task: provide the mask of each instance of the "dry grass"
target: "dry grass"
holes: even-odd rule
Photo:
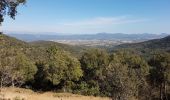
[[[51,92],[39,93],[31,91],[32,90],[17,88],[3,88],[0,93],[0,100],[110,100],[112,99],[100,97],[86,96],[79,95],[68,93],[55,93]]]

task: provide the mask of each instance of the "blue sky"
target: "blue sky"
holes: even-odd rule
[[[16,32],[22,32],[20,33],[29,32],[33,32],[37,33],[46,32],[54,32],[64,34],[90,34],[103,32],[114,33],[157,33],[155,34],[162,33],[170,33],[170,0],[28,0],[25,6],[20,6],[18,9],[18,14],[15,21],[6,16],[1,28],[3,31]]]

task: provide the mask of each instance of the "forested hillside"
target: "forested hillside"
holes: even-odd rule
[[[79,57],[81,53],[82,52],[88,48],[90,47],[82,46],[73,46],[65,44],[63,44],[51,41],[35,41],[33,42],[29,42],[30,45],[33,46],[37,48],[39,48],[43,49],[48,48],[52,46],[55,46],[66,51],[67,51],[71,52],[74,56]]]
[[[132,48],[137,50],[142,51],[148,52],[156,49],[159,50],[169,51],[170,49],[170,36],[167,36],[167,37],[160,39],[156,39],[143,42],[139,43],[124,44],[114,47],[113,49],[128,48]]]
[[[170,53],[166,52],[169,48],[170,41],[168,37],[158,40],[154,40],[146,42],[135,44],[131,44],[120,46],[115,50],[109,53],[104,49],[89,48],[77,47],[72,47],[68,45],[65,45],[52,42],[38,41],[40,42],[27,43],[5,35],[0,33],[0,78],[1,88],[4,87],[14,86],[17,87],[29,88],[38,91],[47,91],[68,92],[78,94],[100,96],[105,96],[113,98],[113,100],[130,100],[134,99],[139,100],[155,100],[162,99],[166,100],[170,99]],[[149,52],[148,50],[154,51],[147,56],[148,57],[143,57],[140,52],[142,49],[147,50],[144,52]],[[126,45],[129,48],[134,48],[136,49],[126,49]],[[157,51],[156,49],[161,49],[161,51]]]

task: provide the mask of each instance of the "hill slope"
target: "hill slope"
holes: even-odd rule
[[[47,41],[38,41],[32,42],[28,43],[30,42],[25,42],[21,40],[19,40],[13,37],[2,34],[0,34],[0,48],[4,49],[7,48],[16,48],[14,49],[19,50],[23,52],[29,57],[31,57],[31,59],[35,59],[33,58],[37,59],[34,57],[38,57],[35,55],[42,55],[42,57],[45,53],[46,49],[52,46],[55,46],[62,50],[69,52],[70,52],[74,55],[76,56],[78,55],[80,51],[84,49],[84,47],[72,46],[59,43],[55,42]]]
[[[35,47],[43,49],[44,48],[49,48],[51,46],[55,46],[59,48],[69,52],[73,54],[75,56],[80,56],[78,55],[82,52],[80,51],[86,50],[84,49],[88,47],[80,46],[73,46],[65,44],[55,42],[51,41],[41,41],[43,40],[39,41],[29,42],[30,45]]]
[[[3,47],[28,47],[28,44],[25,42],[12,37],[2,34],[0,34],[0,46]]]
[[[113,50],[118,49],[131,48],[141,51],[143,50],[144,51],[148,50],[146,51],[157,50],[162,50],[169,51],[170,49],[170,36],[167,36],[167,37],[160,39],[156,39],[143,42],[139,43],[125,44],[120,45],[113,48],[111,49]]]

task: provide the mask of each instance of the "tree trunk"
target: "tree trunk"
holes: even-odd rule
[[[160,100],[163,100],[162,89],[162,82],[160,85]]]
[[[0,93],[1,91],[3,86],[2,81],[3,83],[3,79],[1,77],[1,82],[0,85],[1,83],[0,89]]]
[[[164,99],[167,100],[168,100],[167,95],[167,91],[166,87],[167,89],[166,84],[166,80],[164,83]]]
[[[14,80],[12,77],[12,87],[14,88],[15,87]]]

